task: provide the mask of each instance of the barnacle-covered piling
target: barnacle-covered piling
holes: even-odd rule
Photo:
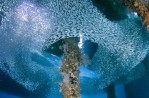
[[[65,39],[65,43],[63,47],[64,55],[64,57],[62,61],[62,66],[60,70],[61,73],[63,77],[63,80],[61,84],[61,91],[63,95],[64,98],[80,98],[80,92],[79,77],[79,67],[81,59],[80,57],[80,53],[79,49],[78,44],[75,40],[76,39]]]
[[[138,14],[141,18],[146,28],[149,30],[149,5],[147,1],[145,0],[123,0],[126,6],[127,5],[129,8],[130,9],[138,13]]]

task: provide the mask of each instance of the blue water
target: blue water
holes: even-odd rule
[[[62,50],[63,42],[60,38],[73,37],[80,40],[79,44],[80,46],[81,55],[83,62],[80,67],[80,75],[79,77],[81,90],[80,94],[81,98],[149,98],[149,57],[148,53],[149,49],[149,34],[142,23],[140,18],[136,13],[128,11],[127,7],[118,2],[120,0],[69,0],[0,0],[0,98],[62,98],[62,94],[59,92],[60,88],[59,83],[63,80],[59,70],[62,64],[63,54]]]
[[[9,94],[4,92],[0,92],[0,98],[19,98],[19,97],[12,95]]]

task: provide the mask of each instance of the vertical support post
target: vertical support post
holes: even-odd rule
[[[65,39],[64,42],[65,43],[63,49],[64,53],[64,57],[62,61],[62,66],[60,70],[62,77],[63,75],[63,80],[61,84],[61,93],[62,93],[64,98],[80,98],[80,90],[79,75],[79,68],[81,60],[80,51],[79,52],[78,42],[74,39],[76,38],[68,38],[70,39]]]
[[[123,0],[124,4],[130,8],[128,9],[130,9],[138,13],[138,14],[141,18],[146,28],[149,30],[149,5],[147,1],[145,0]]]

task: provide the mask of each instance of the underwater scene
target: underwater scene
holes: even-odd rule
[[[149,0],[0,0],[0,98],[149,98],[149,24]]]

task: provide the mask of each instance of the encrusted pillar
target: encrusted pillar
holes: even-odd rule
[[[148,0],[123,0],[123,1],[125,4],[126,5],[130,8],[128,9],[130,9],[138,13],[139,16],[141,17],[144,24],[149,31],[149,5],[147,1]]]
[[[65,39],[64,42],[65,43],[63,47],[64,55],[64,57],[62,61],[62,66],[60,70],[60,71],[63,77],[63,80],[61,84],[61,93],[62,93],[64,98],[80,98],[80,90],[79,75],[79,67],[81,59],[80,54],[80,53],[77,41],[76,42],[75,38],[68,38],[70,39]]]

